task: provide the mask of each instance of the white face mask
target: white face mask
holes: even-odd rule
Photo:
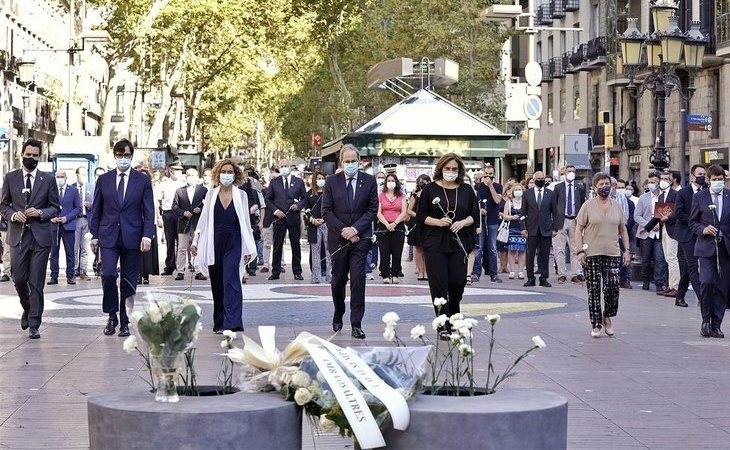
[[[523,191],[521,190],[515,190],[514,193],[514,197],[517,198],[521,198],[523,195]]]
[[[324,187],[325,183],[326,180],[322,179],[318,179],[316,182],[317,187],[322,188]]]
[[[648,183],[647,186],[647,190],[648,188],[649,192],[653,192],[655,191],[657,186],[656,185],[655,183]]]
[[[56,178],[57,185],[59,189],[64,187],[66,184],[66,179],[64,178]]]
[[[670,183],[664,180],[661,180],[659,186],[661,190],[665,190],[669,188],[670,187]]]
[[[186,178],[186,182],[189,187],[191,187],[197,184],[197,179],[194,177],[190,176]]]
[[[396,183],[391,181],[392,182],[388,182],[387,185],[388,190],[394,190],[396,186]]]
[[[131,158],[129,158],[123,157],[125,158],[116,159],[116,165],[118,169],[119,170],[123,172],[129,169],[131,165]]]
[[[575,172],[568,172],[565,176],[568,181],[572,182],[575,178]]]
[[[715,180],[710,182],[710,189],[712,193],[718,194],[723,191],[724,185],[724,181],[722,180]]]
[[[228,186],[232,185],[234,181],[235,175],[233,174],[222,173],[221,175],[220,173],[220,180],[221,184],[225,186]]]
[[[628,198],[632,197],[633,195],[633,190],[628,188],[627,188],[623,190],[624,195]]]
[[[285,166],[279,169],[281,176],[287,177],[290,173],[290,168]]]
[[[458,175],[458,172],[443,172],[443,179],[449,182],[453,182],[457,179]]]

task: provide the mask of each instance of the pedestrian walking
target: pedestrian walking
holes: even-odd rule
[[[79,192],[75,187],[67,185],[67,173],[63,170],[57,170],[55,177],[59,193],[60,211],[59,216],[51,218],[52,242],[50,257],[50,276],[49,285],[58,285],[59,269],[59,255],[61,242],[63,243],[66,260],[66,272],[67,284],[75,286],[75,271],[76,265],[74,247],[75,249],[75,230],[77,218],[81,211],[81,204]]]
[[[202,212],[204,201],[208,191],[203,185],[198,183],[198,173],[196,169],[192,168],[186,171],[186,186],[178,189],[175,194],[172,209],[177,218],[178,248],[176,258],[177,270],[176,281],[184,280],[184,275],[189,266],[193,266],[193,259],[190,253],[190,248],[192,244],[195,231]],[[195,280],[206,280],[207,278],[201,272],[195,274]]]
[[[213,299],[213,331],[221,334],[224,330],[243,331],[243,288],[242,281],[248,264],[257,252],[250,221],[250,213],[247,193],[238,188],[244,181],[243,172],[233,160],[227,158],[217,162],[212,171],[212,179],[214,186],[206,195],[190,249],[194,258],[196,270],[209,278]]]
[[[662,241],[662,227],[659,219],[655,217],[654,209],[660,194],[658,173],[650,173],[647,179],[647,187],[648,191],[640,196],[634,214],[634,218],[637,225],[637,236],[641,241],[643,285],[643,290],[649,290],[651,282],[655,283],[657,293],[664,292],[666,274],[665,263]],[[651,269],[653,263],[653,280]]]
[[[75,171],[76,177],[76,181],[72,186],[78,190],[80,198],[81,210],[76,219],[75,228],[74,252],[75,260],[75,278],[90,282],[91,279],[87,274],[89,255],[89,250],[90,232],[88,218],[92,205],[93,193],[93,189],[88,182],[88,172],[86,166],[79,166]]]
[[[326,249],[326,245],[328,229],[322,215],[322,196],[326,180],[325,174],[316,171],[312,174],[311,187],[305,199],[304,205],[307,224],[307,239],[310,245],[310,253],[312,277],[312,282],[316,284],[326,282],[331,283],[332,259],[329,250]],[[322,254],[323,250],[325,254],[326,268],[323,274],[322,265]]]
[[[407,199],[402,190],[400,181],[395,173],[389,173],[385,179],[385,184],[378,196],[379,206],[377,214],[378,224],[378,236],[377,240],[380,257],[380,275],[384,283],[399,284],[399,276],[402,272],[402,264],[401,260],[405,239],[405,227],[404,223],[408,213]]]
[[[583,185],[575,181],[575,166],[569,165],[564,168],[565,180],[556,184],[553,189],[554,215],[555,226],[557,233],[552,240],[552,244],[556,263],[559,283],[565,283],[569,278],[572,283],[580,282],[580,269],[577,259],[577,250],[574,245],[575,237],[576,217],[586,199],[586,193]],[[570,267],[566,261],[566,255],[570,259]],[[566,246],[568,250],[568,256],[566,253]]]
[[[702,312],[702,317],[709,317],[704,311],[705,303],[700,300],[702,290],[699,275],[699,260],[694,254],[697,237],[689,225],[689,216],[691,212],[692,198],[698,192],[706,188],[706,169],[704,165],[695,164],[690,171],[692,181],[689,185],[682,188],[678,193],[676,203],[676,222],[674,228],[674,235],[679,244],[678,254],[680,274],[675,305],[681,307],[688,307],[685,297],[691,284]]]
[[[172,275],[177,267],[176,261],[178,238],[177,225],[178,219],[172,208],[176,192],[180,188],[185,186],[185,182],[183,179],[183,168],[179,162],[173,162],[169,167],[170,175],[169,179],[161,183],[160,188],[161,194],[159,206],[162,212],[162,218],[166,247],[165,268],[164,266],[163,275]]]
[[[526,257],[527,271],[527,280],[524,284],[525,287],[535,286],[534,263],[536,252],[540,277],[540,287],[551,287],[549,280],[549,256],[552,239],[557,233],[554,222],[554,208],[553,197],[554,193],[546,188],[544,172],[537,171],[533,174],[534,188],[528,190],[523,199],[521,214],[524,218],[522,235],[527,238],[527,253]]]
[[[509,233],[507,242],[509,254],[507,262],[507,267],[509,271],[508,279],[514,279],[515,275],[519,279],[524,279],[525,255],[527,243],[527,239],[521,234],[521,215],[524,193],[524,187],[518,183],[513,183],[507,191],[508,200],[505,204],[503,215],[503,219],[509,222]]]
[[[607,336],[614,336],[613,317],[617,316],[620,290],[619,271],[621,265],[630,264],[629,238],[625,223],[624,213],[619,203],[610,198],[611,190],[611,178],[607,173],[599,172],[593,177],[593,188],[597,196],[587,201],[580,210],[576,220],[575,245],[578,250],[578,260],[584,269],[588,294],[589,314],[592,326],[591,337],[599,338],[602,326]],[[622,254],[616,236],[620,236],[625,250]],[[603,292],[603,309],[601,303],[601,292]]]

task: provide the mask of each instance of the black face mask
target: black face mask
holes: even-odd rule
[[[543,179],[541,180],[535,180],[535,186],[537,186],[539,188],[543,188],[545,185],[545,180]]]
[[[700,176],[696,178],[696,181],[697,185],[704,187],[706,184],[706,177],[704,176]]]
[[[425,182],[420,182],[419,184],[419,188],[420,186],[421,188],[425,186],[427,183]]]
[[[35,170],[38,164],[38,160],[34,158],[30,157],[22,157],[23,165],[28,171],[32,171]]]

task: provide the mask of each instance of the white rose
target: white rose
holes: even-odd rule
[[[411,338],[415,340],[421,338],[425,333],[425,327],[422,325],[418,325],[414,327],[413,327],[410,332]]]
[[[230,331],[232,330],[224,330],[223,333],[223,335],[232,340],[234,340],[236,337],[236,332]]]
[[[123,348],[125,352],[130,353],[134,352],[137,347],[137,341],[136,336],[132,335],[127,338],[123,343]]]
[[[382,317],[382,321],[387,325],[391,326],[396,324],[400,319],[399,315],[396,313],[391,311],[387,313]]]
[[[445,298],[441,297],[438,297],[433,300],[433,303],[436,308],[437,307],[443,306],[447,304],[447,302]]]
[[[444,326],[448,320],[448,318],[446,315],[442,314],[435,318],[432,322],[432,326],[434,330],[436,330]]]
[[[386,341],[393,341],[395,338],[395,330],[393,327],[387,326],[386,327],[384,331],[383,336]]]
[[[306,372],[299,370],[294,375],[291,380],[291,384],[297,387],[305,387],[309,386],[312,381],[310,376]]]
[[[236,348],[232,348],[227,351],[226,355],[232,362],[240,364],[245,364],[247,363],[243,349]]]
[[[545,343],[540,336],[534,336],[532,339],[534,346],[541,349],[547,348]]]
[[[130,319],[136,327],[139,321],[144,315],[144,314],[138,311],[135,311],[131,314]]]
[[[323,414],[320,417],[319,424],[321,428],[325,431],[333,431],[337,426],[335,422],[329,419]]]
[[[228,339],[223,339],[220,344],[221,348],[226,349],[230,348],[229,347]]]
[[[464,317],[463,314],[459,313],[455,313],[449,318],[449,322],[453,325],[457,320],[463,320]]]
[[[499,322],[501,318],[499,314],[493,314],[495,315],[490,314],[488,315],[484,318],[492,324],[490,325],[495,325]]]
[[[172,307],[170,303],[165,301],[156,302],[159,309],[162,316],[163,316],[172,311]]]
[[[467,356],[472,355],[473,351],[472,347],[467,344],[461,344],[458,349],[462,356]]]
[[[160,310],[158,306],[154,305],[151,305],[147,312],[149,318],[152,323],[159,323],[162,319],[162,315]]]
[[[295,393],[294,399],[298,406],[303,406],[308,403],[312,400],[312,394],[308,389],[304,388],[298,388]]]

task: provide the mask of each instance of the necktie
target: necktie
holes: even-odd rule
[[[715,212],[717,216],[717,218],[721,217],[721,212],[720,208],[719,199],[720,194],[713,194],[713,205],[714,203],[716,209]]]
[[[124,200],[125,179],[124,181],[125,174],[124,173],[120,173],[120,181],[118,187],[118,192],[117,190],[118,195],[119,203],[122,204]]]
[[[537,201],[538,207],[540,207],[542,200],[542,190],[540,189],[538,189]]]
[[[82,211],[82,215],[86,215],[85,198],[85,190],[84,186],[80,185],[79,184],[79,189],[81,189],[81,197]]]
[[[288,177],[285,177],[285,189],[288,193],[289,189],[289,181]]]
[[[31,191],[32,187],[31,186],[31,174],[27,174],[26,176],[26,180],[25,187],[27,190],[25,197],[26,203],[26,207],[30,201]]]
[[[575,214],[574,215],[573,194],[572,183],[569,183],[568,186],[567,196],[568,208],[568,213],[567,215],[572,218]]]
[[[351,207],[354,199],[354,189],[352,184],[353,180],[353,178],[348,178],[347,190],[348,196],[348,201]]]
[[[61,188],[60,193],[60,200],[62,200],[64,196],[64,188]]]

